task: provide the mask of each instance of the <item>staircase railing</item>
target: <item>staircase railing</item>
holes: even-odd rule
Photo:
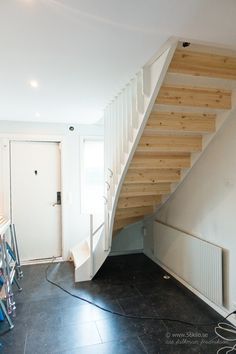
[[[157,56],[156,56],[139,71],[105,109],[104,116],[104,138],[105,160],[105,239],[104,249],[108,251],[111,247],[113,226],[116,208],[122,184],[131,161],[137,145],[144,129],[167,70],[177,45],[177,40],[170,40],[162,49]]]

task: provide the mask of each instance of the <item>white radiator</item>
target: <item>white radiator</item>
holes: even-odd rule
[[[158,222],[154,222],[154,254],[158,261],[206,297],[210,300],[218,305],[222,305],[223,300],[222,261],[222,248],[219,247],[183,232],[171,227]]]

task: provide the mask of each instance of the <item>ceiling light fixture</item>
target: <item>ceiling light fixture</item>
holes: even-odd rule
[[[36,80],[30,80],[29,83],[32,88],[38,88],[39,86],[38,81]]]

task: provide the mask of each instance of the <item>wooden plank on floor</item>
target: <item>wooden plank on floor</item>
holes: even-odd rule
[[[180,180],[180,176],[181,172],[179,169],[160,169],[146,170],[148,171],[141,169],[142,170],[136,169],[132,169],[134,170],[129,170],[125,178],[124,184],[150,183],[171,182],[176,182]]]
[[[231,91],[219,89],[204,88],[183,86],[171,85],[163,85],[160,90],[156,102],[157,104],[174,105],[178,106],[199,107],[203,107],[217,109],[231,109]]]
[[[129,197],[120,197],[118,203],[118,209],[128,208],[135,207],[151,206],[155,206],[160,203],[162,199],[160,195],[149,195],[151,196],[143,195],[139,196]]]
[[[236,57],[232,57],[225,55],[219,55],[211,53],[198,52],[190,51],[192,50],[177,49],[174,55],[170,65],[167,71],[174,73],[180,73],[192,75],[197,76],[202,76],[235,80],[236,80]]]
[[[197,152],[202,150],[202,136],[191,136],[171,135],[167,136],[163,135],[156,135],[154,136],[145,136],[141,137],[139,144],[136,150],[138,152],[193,152]]]
[[[117,220],[126,219],[126,218],[142,216],[149,215],[153,214],[154,210],[153,206],[147,206],[143,207],[136,207],[124,209],[117,209],[116,212],[115,219]]]
[[[157,184],[149,183],[138,183],[134,184],[123,184],[121,192],[120,197],[124,197],[145,196],[152,196],[165,195],[170,193],[171,189],[171,183],[155,183]]]
[[[191,166],[191,159],[190,154],[172,155],[173,154],[163,155],[154,154],[156,155],[151,155],[140,153],[136,153],[134,156],[132,161],[129,167],[129,169],[160,169],[162,168],[167,169],[171,169],[171,168],[175,169],[188,168]]]
[[[146,126],[144,131],[144,135],[154,134],[159,131],[161,132],[166,131],[186,132],[209,133],[215,131],[215,125],[216,115],[214,114],[187,113],[169,111],[171,112],[152,112],[149,118]]]

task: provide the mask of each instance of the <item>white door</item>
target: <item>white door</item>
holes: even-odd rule
[[[60,172],[60,156],[59,143],[49,142],[12,141],[11,144],[11,199],[12,221],[15,224],[21,260],[26,261],[27,260],[42,259],[61,256],[61,217],[60,194],[61,189]]]

